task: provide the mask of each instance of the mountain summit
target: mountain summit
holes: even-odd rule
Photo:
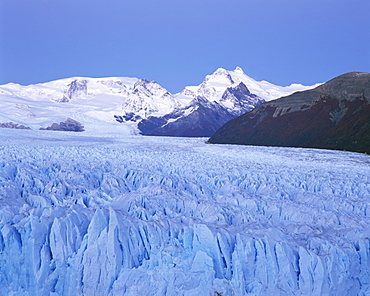
[[[230,121],[220,128],[210,139],[209,143],[223,143],[274,146],[285,146],[319,148],[346,150],[370,153],[370,73],[358,72],[351,72],[335,78],[313,89],[295,93],[289,96],[273,101],[264,103],[251,111]]]

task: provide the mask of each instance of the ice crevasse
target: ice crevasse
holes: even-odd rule
[[[125,140],[85,138],[59,142],[40,139],[30,145],[26,140],[0,145],[0,277],[1,295],[370,295],[370,223],[370,160],[368,156],[354,153],[307,149],[217,145],[205,145],[203,139],[190,139],[133,137]]]

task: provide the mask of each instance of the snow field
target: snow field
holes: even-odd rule
[[[220,293],[224,295],[369,295],[369,270],[370,158],[366,155],[337,151],[205,144],[205,139],[112,136],[102,137],[64,133],[21,131],[4,131],[0,136],[3,140],[0,146],[0,277],[1,295],[216,295]]]

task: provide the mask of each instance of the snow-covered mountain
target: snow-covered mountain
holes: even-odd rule
[[[282,87],[274,85],[265,81],[258,82],[246,75],[239,66],[235,70],[229,71],[223,68],[219,68],[211,75],[207,75],[202,83],[197,86],[186,86],[183,91],[175,95],[176,99],[182,102],[185,106],[164,117],[151,116],[139,123],[139,128],[143,134],[150,135],[192,136],[201,136],[212,135],[216,132],[218,128],[231,119],[250,111],[264,102],[288,95],[294,92],[311,88],[309,87],[296,84],[286,87]]]
[[[0,99],[1,103],[0,122],[15,122],[35,129],[44,128],[67,118],[72,118],[84,125],[87,131],[100,132],[116,130],[125,133],[137,133],[137,124],[129,122],[125,125],[119,124],[114,117],[117,114],[133,114],[141,119],[149,115],[161,116],[173,111],[179,104],[170,93],[157,83],[135,78],[94,78],[74,77],[35,85],[23,86],[16,84],[8,84],[0,87]]]
[[[247,112],[265,101],[264,99],[250,92],[248,88],[245,84],[248,78],[239,67],[233,71],[228,71],[222,68],[218,68],[212,75],[208,75],[199,86],[186,87],[183,91],[174,96],[178,101],[182,102],[183,107],[178,109],[164,117],[151,116],[139,123],[139,128],[143,134],[148,135],[192,136],[204,136],[211,135],[221,126],[229,120]]]
[[[318,86],[319,84],[311,86],[304,86],[300,84],[292,84],[292,85],[283,87],[272,84],[266,81],[257,81],[246,75],[240,67],[236,67],[234,71],[229,71],[223,68],[219,68],[212,75],[207,75],[202,83],[197,86],[188,86],[179,94],[180,96],[191,97],[200,96],[205,97],[212,101],[220,102],[224,93],[227,88],[236,86],[242,83],[247,87],[250,92],[267,101],[273,100],[293,93]]]
[[[223,124],[230,119],[251,110],[265,100],[269,100],[289,94],[295,91],[310,88],[300,85],[292,85],[288,87],[279,87],[264,81],[258,82],[247,76],[240,67],[231,72],[221,68],[208,75],[200,85],[185,87],[183,91],[177,94],[172,94],[156,82],[143,79],[119,77],[101,78],[93,78],[77,77],[58,80],[46,83],[24,86],[12,83],[0,86],[0,124],[7,126],[24,126],[34,129],[47,128],[54,124],[63,123],[69,118],[78,122],[89,132],[117,131],[128,134],[138,134],[185,135],[209,136]],[[207,125],[207,130],[198,127]],[[197,133],[190,132],[197,129]],[[189,133],[182,132],[189,129]]]
[[[62,295],[67,296],[92,295],[192,296],[297,295],[368,295],[370,290],[370,161],[368,155],[341,151],[205,144],[203,139],[148,137],[135,136],[99,137],[81,133],[59,133],[2,129],[0,136],[0,295]]]

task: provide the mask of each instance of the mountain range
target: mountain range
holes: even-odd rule
[[[295,93],[260,105],[254,109],[228,122],[223,126],[209,139],[210,143],[246,144],[251,145],[319,148],[345,150],[370,153],[370,73],[362,72],[351,72],[337,77],[313,89]]]
[[[125,134],[159,135],[170,136],[210,136],[226,122],[253,109],[264,102],[314,87],[295,84],[285,87],[277,86],[265,81],[256,81],[245,74],[241,68],[237,67],[233,72],[220,67],[213,74],[207,75],[201,84],[197,86],[187,86],[180,93],[172,94],[156,82],[138,78],[120,77],[96,78],[76,77],[25,86],[13,83],[0,86],[0,99],[1,103],[0,118],[0,127],[15,128],[82,131],[91,132],[117,132]]]

